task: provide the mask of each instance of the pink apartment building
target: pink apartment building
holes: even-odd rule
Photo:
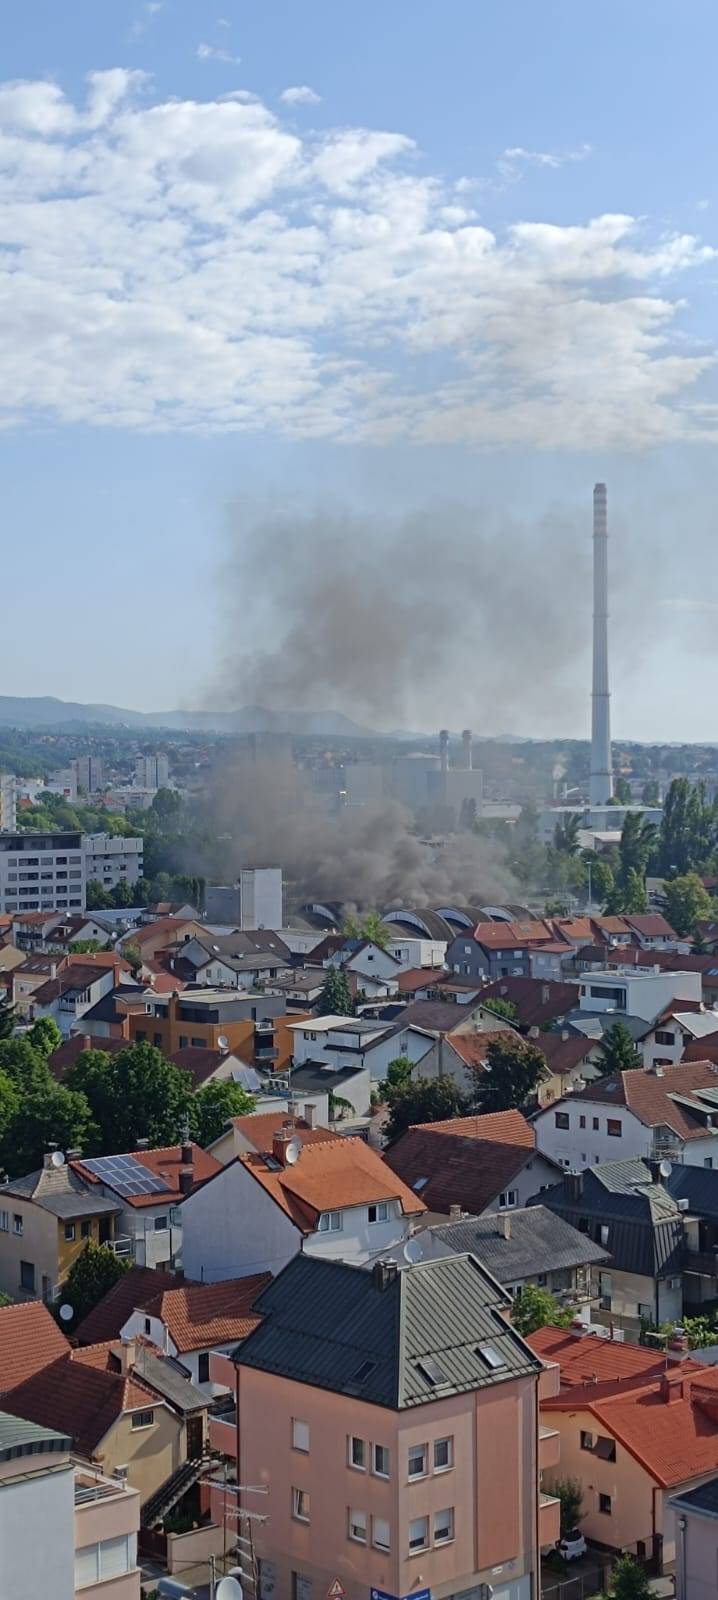
[[[299,1254],[261,1295],[256,1305],[263,1322],[234,1354],[237,1411],[217,1424],[213,1442],[237,1463],[239,1489],[217,1490],[213,1517],[253,1543],[260,1600],[368,1600],[370,1594],[419,1600],[528,1600],[537,1593],[539,1549],[558,1538],[558,1501],[539,1496],[538,1380],[542,1364],[505,1320],[510,1299],[473,1256],[463,1255],[401,1266],[381,1261],[367,1269]],[[227,1379],[229,1358],[217,1357]],[[238,1545],[245,1567],[247,1544]]]

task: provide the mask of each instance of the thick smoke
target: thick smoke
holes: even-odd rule
[[[413,819],[403,807],[391,800],[327,815],[316,809],[316,799],[303,784],[301,775],[288,762],[262,761],[255,763],[239,761],[226,765],[217,778],[213,803],[214,821],[220,838],[223,874],[233,875],[241,865],[281,865],[291,901],[296,905],[312,899],[387,908],[394,901],[424,906],[451,899],[465,904],[520,898],[520,892],[507,867],[501,845],[464,832],[451,835],[438,844],[425,844],[410,831]]]
[[[305,514],[277,512],[257,521],[239,505],[230,510],[229,553],[220,578],[230,641],[219,679],[208,695],[233,707],[250,703],[269,709],[341,710],[377,728],[469,725],[486,734],[514,731],[557,734],[588,702],[587,644],[590,637],[590,498],[585,519],[558,512],[535,524],[513,522],[488,510],[446,504],[393,521],[332,508]],[[580,656],[586,656],[585,675],[572,669]]]

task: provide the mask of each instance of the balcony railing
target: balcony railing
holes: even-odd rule
[[[684,1268],[685,1272],[708,1277],[718,1277],[718,1249],[698,1251],[687,1250]]]

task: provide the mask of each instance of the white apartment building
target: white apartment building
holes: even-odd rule
[[[88,794],[94,793],[102,789],[104,781],[104,774],[102,758],[92,755],[85,755],[75,759],[71,764],[75,777],[77,787],[81,789]]]
[[[702,981],[700,973],[681,971],[663,971],[657,968],[618,968],[587,972],[582,978],[579,988],[579,1004],[581,1010],[593,1013],[615,1011],[617,1019],[625,1014],[651,1022],[675,1001],[686,1000],[700,1003],[702,996]]]
[[[612,1077],[594,1080],[579,1094],[567,1095],[541,1110],[534,1119],[537,1149],[567,1169],[578,1171],[598,1164],[641,1158],[661,1157],[688,1165],[718,1169],[718,1066],[708,1061],[625,1070]]]
[[[234,884],[207,886],[205,898],[205,909],[208,923],[228,926],[238,930],[281,929],[283,918],[283,884],[281,868],[243,868]]]
[[[105,833],[87,834],[83,839],[86,869],[86,880],[98,882],[109,890],[122,881],[134,886],[143,875],[143,838],[118,836]]]
[[[15,775],[2,773],[0,777],[0,830],[14,830],[17,825],[16,807],[17,803],[17,785]]]
[[[167,787],[169,783],[169,763],[166,755],[157,754],[148,756],[138,756],[135,761],[134,780],[139,787],[156,790],[163,787]]]
[[[86,891],[85,860],[82,834],[78,831],[45,833],[0,833],[0,913],[54,910],[82,911],[85,907]]]

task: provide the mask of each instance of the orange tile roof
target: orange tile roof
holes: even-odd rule
[[[627,1070],[591,1083],[579,1094],[571,1095],[572,1102],[606,1103],[626,1106],[647,1126],[666,1125],[683,1140],[705,1137],[706,1130],[703,1118],[692,1117],[688,1108],[675,1102],[671,1095],[689,1096],[696,1090],[718,1087],[718,1064],[709,1060],[683,1062],[663,1068],[660,1077],[652,1070]]]
[[[193,1284],[167,1290],[154,1297],[138,1302],[138,1307],[148,1315],[161,1319],[180,1354],[198,1349],[204,1350],[218,1344],[244,1340],[258,1326],[261,1319],[253,1310],[255,1300],[271,1281],[271,1273],[263,1273],[242,1278],[225,1280],[214,1284]]]
[[[451,1047],[460,1057],[467,1066],[482,1066],[486,1059],[489,1044],[493,1041],[510,1039],[514,1041],[520,1040],[520,1036],[510,1027],[504,1030],[496,1030],[466,1034],[460,1034],[452,1033],[449,1041]]]
[[[102,1365],[100,1357],[86,1359],[86,1351],[75,1351],[46,1366],[14,1389],[9,1400],[14,1414],[73,1436],[78,1452],[90,1457],[122,1412],[145,1407],[156,1409],[161,1403],[156,1394],[136,1377],[110,1372]]]
[[[159,934],[170,933],[176,933],[178,938],[182,929],[193,928],[199,933],[203,931],[200,924],[191,918],[175,918],[168,915],[131,931],[129,942],[136,944],[141,948],[143,944],[151,940]]]
[[[267,1191],[301,1231],[307,1233],[314,1231],[318,1217],[322,1212],[398,1198],[404,1215],[415,1215],[425,1212],[425,1204],[393,1172],[382,1158],[361,1140],[343,1137],[309,1144],[303,1149],[296,1165],[274,1170],[268,1167],[263,1156],[249,1153],[237,1159]]]
[[[122,1202],[135,1208],[179,1203],[183,1197],[179,1182],[179,1173],[186,1169],[181,1158],[181,1145],[152,1150],[136,1150],[128,1153],[139,1163],[164,1181],[166,1187],[164,1191],[146,1194],[121,1196]],[[221,1164],[198,1144],[192,1144],[192,1164],[194,1179],[193,1187],[204,1182],[221,1170]],[[80,1159],[69,1163],[73,1170],[87,1183],[102,1183],[107,1189],[112,1187],[108,1177],[101,1179],[87,1168]]]
[[[259,1113],[233,1117],[231,1121],[233,1125],[253,1146],[256,1152],[271,1155],[273,1137],[285,1127],[292,1126],[302,1141],[302,1145],[309,1143],[325,1143],[333,1141],[346,1142],[343,1136],[323,1126],[312,1126],[302,1117],[294,1116],[286,1111]]]
[[[604,1339],[592,1334],[578,1336],[569,1330],[549,1326],[541,1328],[527,1336],[527,1341],[536,1354],[546,1362],[559,1363],[561,1370],[561,1389],[565,1390],[597,1383],[624,1384],[630,1380],[643,1386],[648,1378],[661,1374],[667,1365],[664,1352]]]
[[[70,1345],[45,1305],[37,1301],[0,1308],[0,1393],[6,1393],[52,1362],[69,1353]]]
[[[385,1155],[385,1162],[415,1192],[419,1192],[429,1210],[445,1214],[454,1202],[473,1215],[479,1215],[521,1172],[535,1147],[535,1133],[519,1111],[513,1110],[412,1126]]]
[[[178,1280],[176,1275],[160,1270],[134,1265],[129,1268],[78,1326],[73,1335],[81,1345],[93,1345],[106,1340],[118,1339],[122,1329],[133,1310],[146,1299],[155,1298],[163,1291],[177,1286]]]
[[[528,944],[539,944],[553,940],[555,936],[549,923],[541,919],[507,922],[479,922],[473,930],[473,938],[486,949],[504,949],[519,948]]]

